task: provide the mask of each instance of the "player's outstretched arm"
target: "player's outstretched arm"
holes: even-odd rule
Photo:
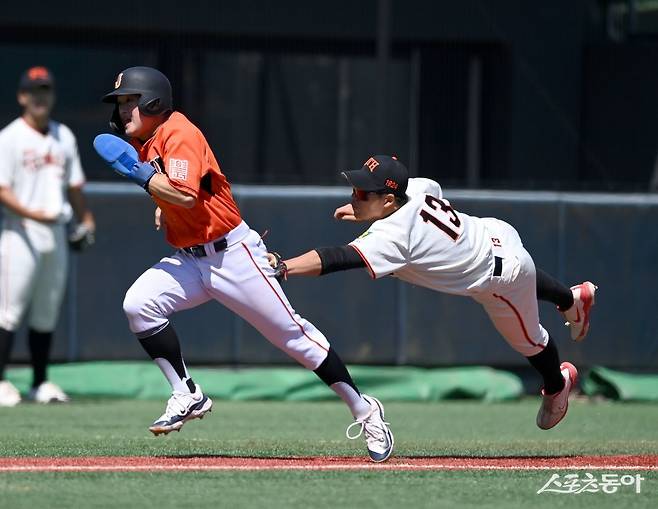
[[[287,279],[287,276],[299,275],[312,276],[318,276],[328,274],[333,272],[366,267],[365,262],[358,253],[352,246],[346,245],[345,246],[327,247],[318,248],[307,252],[297,257],[285,260],[281,260],[280,254],[272,253],[268,253],[269,264],[276,270],[278,279]]]
[[[287,271],[287,276],[320,276],[322,272],[322,265],[321,260],[316,250],[312,250],[301,255],[284,261]]]

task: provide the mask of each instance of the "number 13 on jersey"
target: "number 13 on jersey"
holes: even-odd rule
[[[463,230],[463,225],[455,211],[450,204],[448,200],[444,199],[440,199],[430,195],[426,195],[425,200],[425,204],[421,210],[420,215],[424,222],[431,223],[437,227],[454,241],[457,241]]]

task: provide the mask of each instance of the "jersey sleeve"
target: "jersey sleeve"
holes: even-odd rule
[[[195,136],[193,131],[180,128],[171,131],[165,141],[163,148],[163,162],[171,185],[175,188],[197,198],[199,191],[203,168],[203,146]]]
[[[11,150],[7,132],[6,130],[0,133],[0,186],[7,187],[11,187],[13,179],[14,165],[14,152]]]
[[[442,189],[439,183],[431,179],[425,178],[409,178],[406,193],[410,199],[422,194],[429,194],[437,198],[442,198],[443,196]]]
[[[375,222],[366,232],[349,244],[357,251],[364,261],[372,278],[377,279],[391,274],[402,268],[408,264],[408,234],[404,229],[398,228],[389,223]]]
[[[68,165],[68,187],[77,187],[82,186],[85,182],[85,176],[81,164],[77,142],[74,135],[70,133],[71,144]]]

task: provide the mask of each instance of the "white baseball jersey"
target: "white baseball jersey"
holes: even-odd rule
[[[495,218],[479,218],[456,211],[446,199],[427,194],[420,194],[415,196],[393,214],[374,222],[366,232],[349,244],[360,253],[373,279],[389,275],[410,283],[441,292],[472,297],[483,305],[497,329],[514,349],[526,356],[538,354],[548,342],[548,334],[539,322],[536,288],[536,278],[534,262],[523,246],[516,230],[508,224]],[[499,257],[499,267],[497,271],[495,257]]]
[[[48,132],[44,134],[30,127],[22,118],[17,118],[0,132],[0,186],[9,187],[22,205],[33,210],[43,210],[58,219],[53,225],[23,218],[4,208],[0,237],[0,327],[9,330],[16,330],[26,309],[30,308],[29,327],[41,332],[50,332],[55,328],[65,288],[68,257],[68,248],[65,225],[71,218],[72,210],[67,198],[68,187],[78,186],[84,184],[84,177],[80,163],[75,137],[67,127],[51,120]]]
[[[437,198],[443,198],[443,193],[440,184],[433,180],[428,178],[418,177],[408,178],[408,183],[406,191],[407,197],[410,199],[421,194],[429,194]]]
[[[42,210],[58,216],[58,222],[65,223],[71,219],[72,211],[66,195],[68,187],[83,185],[85,179],[81,166],[75,137],[67,126],[50,120],[48,134],[42,134],[28,125],[22,118],[17,118],[0,132],[0,186],[10,187],[22,205],[33,210]],[[11,211],[6,211],[7,216],[13,215]]]
[[[469,295],[489,280],[494,261],[491,246],[490,236],[481,220],[455,211],[447,200],[422,193],[413,198],[396,212],[387,217],[374,222],[363,235],[351,243],[362,255],[372,276],[376,278],[391,275],[407,282],[435,290],[458,295]]]

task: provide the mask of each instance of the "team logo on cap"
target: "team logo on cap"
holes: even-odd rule
[[[31,68],[28,72],[28,76],[30,80],[45,79],[49,79],[49,74],[48,70],[44,67],[39,66]]]
[[[380,165],[379,161],[371,157],[364,164],[364,166],[368,167],[368,169],[372,172]]]
[[[123,72],[122,72],[120,73],[119,73],[116,79],[114,86],[115,89],[117,89],[120,87],[123,75]]]
[[[390,179],[387,179],[385,182],[385,186],[395,190],[397,190],[399,186],[398,187],[398,183]]]

